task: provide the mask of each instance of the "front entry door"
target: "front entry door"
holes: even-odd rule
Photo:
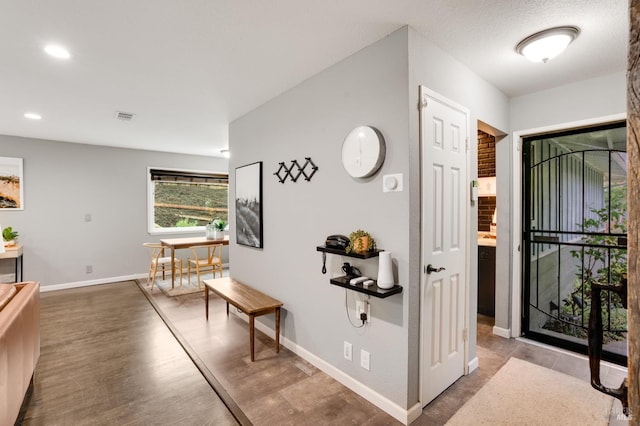
[[[467,110],[420,86],[420,130],[422,154],[422,238],[421,321],[421,400],[423,407],[464,374],[466,369],[467,292],[467,279],[465,271],[467,260],[467,147],[469,114]]]

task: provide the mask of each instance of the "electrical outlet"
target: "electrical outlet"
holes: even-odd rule
[[[357,319],[361,319],[361,315],[362,313],[366,314],[366,323],[369,323],[371,318],[370,313],[370,303],[366,300],[360,300],[356,301],[356,315]]]
[[[370,371],[370,354],[369,352],[362,349],[361,350],[361,357],[360,364],[362,368],[368,371]]]
[[[92,265],[87,265],[86,268],[86,273],[89,274],[93,272],[93,270]]]
[[[344,351],[343,349],[344,358],[350,361],[352,361],[352,344],[346,341],[344,341]]]

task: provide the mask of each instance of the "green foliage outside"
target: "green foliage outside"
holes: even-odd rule
[[[627,248],[616,249],[619,237],[593,234],[584,237],[583,242],[588,245],[582,249],[571,250],[572,257],[578,260],[579,264],[572,290],[563,301],[562,316],[575,324],[558,321],[545,327],[566,334],[581,338],[587,338],[587,329],[575,326],[588,323],[591,307],[591,289],[593,283],[612,285],[619,285],[623,276],[627,271]],[[609,219],[609,196],[605,193],[606,205],[603,209],[591,209],[595,216],[584,220],[584,232],[608,232],[626,237],[627,185],[611,188],[611,206]],[[601,294],[603,326],[605,330],[604,339],[605,343],[615,340],[626,340],[627,312],[623,307],[620,296],[614,292],[604,291]]]
[[[175,225],[177,227],[189,227],[198,226],[198,222],[194,220],[192,222],[190,219],[186,218],[183,218],[179,220],[178,221]]]
[[[228,221],[228,186],[220,184],[155,182],[155,227],[184,227],[203,226],[217,219]],[[158,206],[158,204],[166,204],[178,206],[186,206],[183,208]]]

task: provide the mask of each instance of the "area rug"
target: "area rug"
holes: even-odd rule
[[[602,425],[608,425],[613,398],[597,391],[587,382],[565,374],[512,357],[446,424],[450,426],[467,425]]]
[[[158,287],[166,296],[172,297],[204,291],[204,284],[201,282],[199,289],[195,273],[191,274],[191,282],[189,283],[186,272],[183,276],[182,286],[180,286],[180,281],[179,276],[176,276],[174,288],[171,287],[171,278],[170,274],[167,274],[166,278],[162,279],[162,275],[158,275],[155,282],[154,287]],[[201,281],[207,280],[213,278],[212,273],[210,272],[200,274]],[[142,280],[141,282],[147,289],[151,286],[146,284],[146,280]],[[223,276],[228,276],[228,269],[223,269]],[[215,277],[219,278],[221,274],[217,273]]]

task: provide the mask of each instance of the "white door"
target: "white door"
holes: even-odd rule
[[[468,215],[467,148],[469,114],[467,110],[420,86],[420,132],[422,155],[422,266],[421,293],[421,402],[424,407],[466,372],[467,290],[467,279],[465,271],[467,262],[467,219]]]

